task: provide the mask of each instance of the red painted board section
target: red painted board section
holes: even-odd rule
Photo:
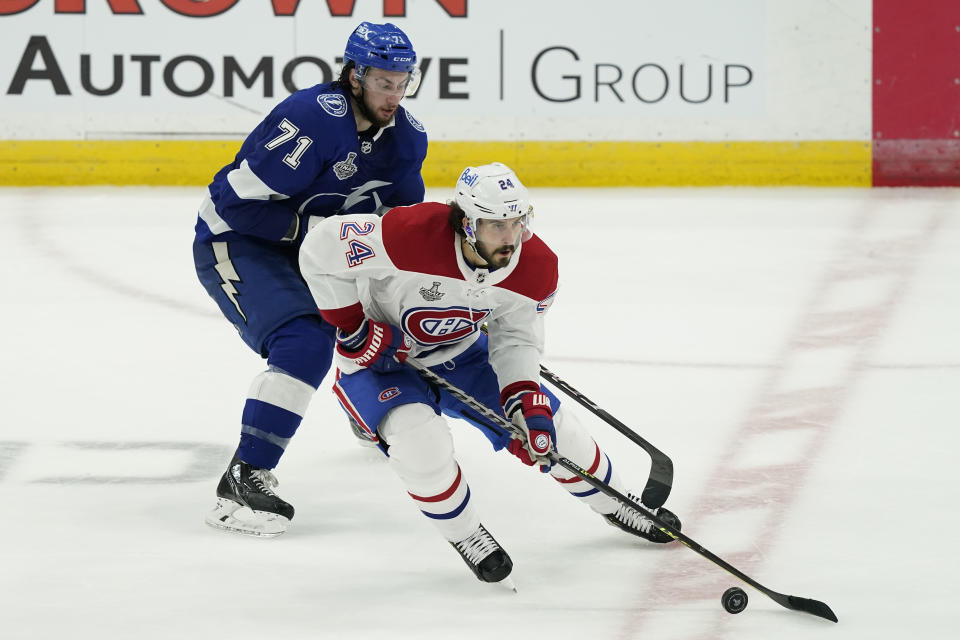
[[[918,2],[899,0],[874,0],[873,66],[873,181],[875,186],[960,186],[960,0],[925,0]]]

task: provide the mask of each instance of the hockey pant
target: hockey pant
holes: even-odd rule
[[[330,368],[334,343],[334,328],[321,320],[312,297],[297,268],[297,247],[282,246],[231,232],[217,236],[223,239],[216,242],[194,241],[193,252],[198,277],[206,290],[249,347],[268,360],[268,368],[252,380],[243,410],[240,441],[238,453],[242,460],[255,466],[270,469],[275,467],[300,424],[313,395]]]

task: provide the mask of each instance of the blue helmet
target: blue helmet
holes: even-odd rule
[[[373,67],[391,71],[414,73],[416,69],[417,57],[409,39],[403,31],[393,24],[389,23],[381,24],[362,22],[348,38],[344,55],[344,62],[353,61],[356,66],[357,74],[362,76],[367,67]]]

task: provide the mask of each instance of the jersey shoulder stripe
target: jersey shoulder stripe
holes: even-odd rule
[[[558,258],[550,248],[537,236],[533,235],[530,239],[524,242],[520,256],[519,262],[513,272],[502,282],[496,286],[507,289],[538,302],[543,301],[556,292],[558,281]]]
[[[449,224],[450,207],[441,203],[429,202],[391,209],[382,219],[382,233],[383,245],[392,263],[400,270],[462,279],[454,247],[455,233]]]

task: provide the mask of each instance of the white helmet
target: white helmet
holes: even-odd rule
[[[524,231],[521,240],[528,240],[531,235],[530,228],[532,213],[528,191],[513,171],[503,163],[493,163],[476,167],[466,167],[457,181],[455,201],[465,214],[467,224],[465,230],[468,242],[474,245],[477,219],[505,219],[523,216]]]

